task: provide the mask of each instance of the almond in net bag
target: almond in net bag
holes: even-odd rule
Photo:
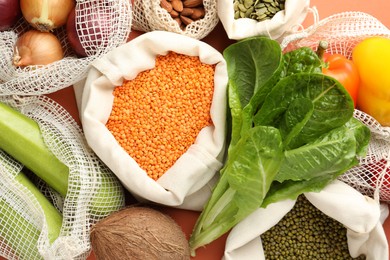
[[[0,255],[8,259],[59,259],[87,259],[91,251],[91,246],[89,237],[91,226],[110,214],[124,207],[124,191],[122,186],[115,176],[99,159],[87,145],[80,127],[66,110],[53,100],[45,96],[0,96],[0,102],[23,114],[37,122],[40,128],[44,142],[53,154],[64,164],[69,168],[68,185],[65,197],[51,188],[34,174],[27,172],[22,164],[1,150],[0,151],[0,231],[2,239],[0,243]],[[46,214],[39,199],[32,190],[26,187],[25,182],[21,182],[21,173],[28,177],[36,189],[60,212],[53,222],[53,213]]]
[[[227,74],[226,64],[222,54],[206,43],[187,36],[165,31],[155,31],[143,34],[116,49],[94,62],[85,81],[75,86],[84,132],[89,145],[108,167],[113,171],[123,184],[137,199],[177,207],[195,210],[200,210],[210,194],[212,185],[218,171],[222,166],[226,138]],[[193,143],[186,148],[167,170],[156,180],[149,177],[145,164],[141,167],[140,161],[132,153],[128,153],[119,143],[112,133],[106,126],[113,107],[114,98],[113,91],[127,80],[133,80],[141,73],[155,68],[157,55],[164,56],[171,52],[188,56],[198,57],[201,63],[215,66],[214,71],[213,85],[214,90],[208,101],[212,103],[208,112],[212,123],[205,126],[197,132]],[[167,136],[171,136],[170,127],[158,133],[149,130],[142,125],[136,127],[148,133],[145,140],[139,136],[134,138],[128,134],[126,138],[131,142],[142,142],[146,140],[154,143],[161,139],[167,141],[158,149],[180,149],[177,147],[169,148],[172,139],[163,139]],[[159,108],[171,107],[166,111],[168,118],[172,116],[178,118],[170,112],[181,108],[185,101],[176,95],[176,100],[171,105],[163,101],[149,117],[158,121],[167,121],[163,114],[158,114]],[[173,81],[179,77],[181,85],[188,84],[185,77],[181,78],[180,69],[171,75]],[[174,91],[180,84],[172,84],[165,82],[166,86]],[[157,105],[152,102],[148,103],[142,102],[142,106],[152,107]],[[160,96],[159,90],[152,90],[158,100]],[[182,138],[182,131],[176,132],[178,138]],[[130,130],[131,126],[126,126],[123,131]],[[190,118],[196,115],[189,114],[184,116]],[[149,100],[150,95],[145,94],[145,99]],[[200,88],[195,87],[195,96]],[[162,162],[158,162],[155,166],[160,167]],[[147,147],[140,149],[147,153]],[[202,81],[202,76],[194,80]],[[127,93],[130,97],[135,91]],[[152,130],[155,126],[148,123]],[[180,125],[172,127],[180,129]],[[188,107],[188,111],[193,110]]]
[[[277,40],[292,33],[301,25],[309,11],[310,1],[308,0],[291,0],[281,1],[275,0],[271,1],[253,0],[220,0],[217,2],[218,6],[218,16],[229,38],[235,40],[239,40],[254,36],[265,36]]]
[[[15,45],[18,39],[23,33],[34,28],[26,22],[23,17],[9,30],[0,32],[0,95],[30,95],[51,93],[70,86],[85,77],[89,66],[92,61],[115,47],[125,43],[131,30],[132,13],[130,1],[124,0],[101,1],[101,0],[81,0],[75,2],[75,17],[76,31],[82,48],[87,56],[83,57],[77,56],[75,51],[68,40],[67,31],[67,25],[62,26],[51,31],[60,40],[64,53],[64,57],[60,60],[47,65],[33,65],[22,67],[15,66],[13,63],[13,57],[15,53]]]
[[[202,39],[208,35],[215,27],[219,21],[217,11],[217,0],[157,0],[135,0],[133,4],[133,16],[132,29],[147,32],[158,30],[173,32],[191,37],[197,39]],[[192,10],[196,10],[202,9],[202,15],[200,16],[195,13],[197,17],[195,17]],[[190,23],[188,25],[179,18],[185,14],[185,18],[188,18]],[[174,1],[176,1],[180,7],[175,9],[183,11],[177,11],[171,6],[174,6]],[[186,9],[188,13],[184,13]],[[186,8],[184,11],[181,9]]]

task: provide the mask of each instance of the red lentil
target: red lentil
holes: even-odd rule
[[[147,172],[148,176],[155,180],[162,176],[194,142],[201,129],[212,124],[210,110],[214,88],[214,74],[215,66],[202,63],[199,58],[180,54],[170,51],[167,55],[160,55],[156,57],[155,68],[141,72],[132,80],[127,80],[122,85],[115,88],[113,92],[114,98],[112,110],[106,126],[126,152]]]

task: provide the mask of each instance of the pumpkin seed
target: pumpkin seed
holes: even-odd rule
[[[285,4],[285,0],[233,0],[233,5],[235,13],[234,14],[234,19],[245,18],[249,18],[254,19],[258,21],[262,21],[267,19],[271,19],[278,11],[284,10]]]

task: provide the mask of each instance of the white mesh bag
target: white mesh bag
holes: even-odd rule
[[[387,239],[382,224],[388,215],[388,206],[385,204],[380,205],[377,201],[362,194],[343,182],[336,180],[327,186],[320,192],[314,192],[304,193],[309,202],[325,214],[339,222],[347,229],[347,237],[349,253],[352,257],[357,257],[361,255],[365,255],[367,260],[388,259],[389,255]],[[286,200],[273,203],[264,208],[258,209],[233,228],[229,234],[226,243],[223,260],[265,260],[264,253],[260,236],[275,225],[292,209],[295,204],[295,200]],[[315,222],[308,221],[308,223],[314,224]]]
[[[64,58],[48,65],[42,66],[37,66],[17,67],[12,64],[15,44],[19,35],[32,28],[23,18],[10,30],[6,31],[0,32],[0,95],[30,95],[51,93],[71,85],[85,77],[88,67],[92,61],[118,45],[125,43],[131,30],[131,23],[132,17],[131,6],[131,2],[126,0],[114,0],[110,1],[92,0],[78,0],[76,3],[76,24],[84,24],[83,17],[93,13],[97,15],[104,16],[107,26],[101,29],[99,23],[94,21],[83,25],[84,30],[78,30],[80,41],[88,56],[84,58],[77,58],[68,42],[65,25],[52,31],[58,37],[62,44],[64,51]],[[100,41],[90,41],[97,38],[104,39]]]
[[[149,201],[165,205],[195,210],[200,210],[210,194],[217,171],[222,167],[226,137],[227,73],[226,64],[222,54],[206,43],[187,36],[165,31],[153,31],[141,35],[126,44],[121,46],[99,59],[94,61],[85,82],[75,86],[84,132],[89,145],[102,160],[118,177],[126,188],[138,199],[142,201]],[[215,65],[214,82],[214,89],[210,113],[213,124],[202,128],[197,136],[195,141],[157,181],[153,180],[119,144],[105,125],[112,110],[114,88],[121,85],[124,79],[134,79],[138,73],[155,67],[155,60],[157,55],[165,55],[170,51],[191,56],[199,56],[200,62]]]
[[[167,11],[160,6],[160,0],[135,0],[133,4],[133,20],[132,25],[134,30],[137,30],[147,32],[158,30],[173,32],[191,37],[197,39],[202,39],[210,33],[215,27],[219,21],[217,13],[217,0],[203,0],[203,4],[205,11],[205,16],[202,18],[193,22],[186,26],[185,30],[182,30],[179,25],[171,16]]]
[[[40,127],[44,141],[55,156],[69,168],[68,189],[65,198],[44,184],[42,180],[35,184],[62,214],[62,223],[59,236],[53,243],[49,243],[48,230],[48,223],[41,206],[29,190],[23,187],[15,178],[24,166],[0,150],[0,223],[2,236],[6,234],[0,243],[0,255],[8,259],[46,259],[50,260],[73,259],[85,259],[89,256],[91,249],[89,234],[91,226],[98,221],[124,206],[124,190],[116,177],[98,158],[87,145],[81,130],[70,114],[56,102],[44,96],[33,96],[29,97],[15,96],[1,96],[0,101],[10,106],[36,121]],[[24,255],[15,255],[15,247],[23,250]],[[16,222],[21,216],[23,221]]]
[[[235,19],[234,0],[218,0],[218,16],[229,38],[235,40],[239,40],[254,36],[265,36],[277,40],[285,36],[294,32],[297,27],[299,27],[306,17],[309,10],[310,0],[286,0],[284,10],[279,11],[270,19],[260,21],[250,18],[243,18]],[[259,1],[251,1],[255,4],[259,3]],[[244,4],[243,0],[239,2]]]
[[[341,54],[351,59],[353,47],[358,43],[364,39],[371,36],[377,36],[390,37],[390,30],[374,17],[368,14],[361,12],[344,12],[327,17],[304,30],[291,35],[285,38],[281,44],[283,49],[286,51],[304,46],[308,46],[316,50],[319,40],[325,40],[330,44],[326,52]],[[360,164],[339,177],[340,180],[354,187],[365,195],[373,197],[379,196],[380,200],[385,201],[390,201],[390,128],[381,126],[373,117],[361,111],[355,109],[354,116],[370,128],[372,135],[366,157],[360,159]]]

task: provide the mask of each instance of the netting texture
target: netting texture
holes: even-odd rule
[[[217,2],[214,0],[203,0],[203,5],[205,10],[205,14],[204,18],[195,21],[186,26],[185,30],[182,30],[179,25],[171,16],[167,11],[160,6],[160,0],[134,0],[133,7],[133,15],[132,28],[139,31],[148,32],[158,30],[173,32],[191,37],[197,39],[202,39],[208,35],[215,27],[218,24],[219,20],[217,12]]]
[[[131,1],[125,0],[112,0],[108,1],[92,0],[77,0],[75,8],[76,16],[77,32],[81,43],[88,56],[81,58],[76,55],[70,45],[67,36],[65,25],[52,31],[59,39],[64,49],[64,58],[48,65],[20,67],[14,66],[12,62],[14,53],[14,46],[19,36],[24,32],[33,28],[22,17],[15,26],[8,31],[0,32],[0,95],[35,95],[51,93],[66,87],[70,86],[84,78],[91,62],[116,47],[126,42],[131,29],[132,16]],[[93,18],[86,19],[86,15]]]
[[[281,44],[284,51],[295,49],[300,47],[307,46],[316,49],[320,40],[326,40],[329,44],[327,51],[332,54],[336,53],[341,54],[351,59],[353,49],[357,43],[370,36],[380,36],[390,38],[390,30],[374,17],[364,12],[343,12],[328,17],[301,31],[286,37]],[[383,127],[371,116],[355,108],[354,116],[370,128],[371,132],[371,138],[366,157],[360,159],[360,164],[339,177],[340,180],[350,185],[365,195],[385,201],[390,201],[390,127]]]
[[[1,218],[0,227],[9,237],[7,241],[19,239],[22,247],[29,253],[23,257],[18,258],[4,242],[0,242],[0,255],[9,259],[75,259],[85,259],[89,256],[91,249],[89,234],[91,226],[98,221],[124,206],[125,200],[123,187],[115,176],[100,160],[92,151],[87,144],[81,129],[69,113],[57,103],[47,96],[0,96],[0,101],[7,104],[38,122],[46,145],[60,161],[69,167],[68,191],[65,199],[49,188],[41,181],[36,184],[42,192],[59,210],[63,216],[63,220],[60,235],[51,245],[49,242],[47,224],[42,209],[32,194],[15,180],[16,176],[24,166],[0,150],[0,211],[2,216],[11,216],[11,218]],[[22,233],[15,233],[19,229],[14,229],[16,217],[12,217],[15,211],[22,215],[30,224],[24,228]],[[32,240],[38,236],[38,248],[27,249],[35,245],[27,242]]]

